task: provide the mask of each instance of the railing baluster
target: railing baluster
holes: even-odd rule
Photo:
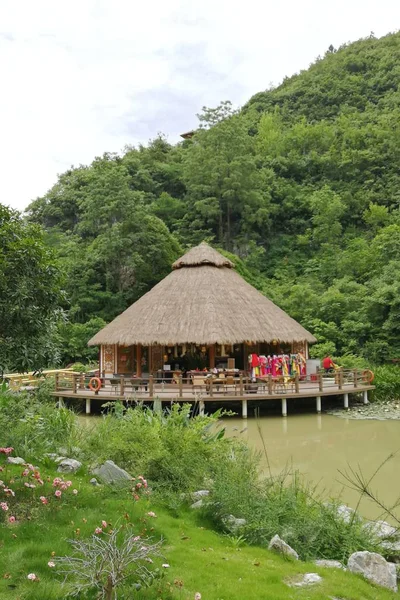
[[[323,375],[322,371],[319,371],[318,375],[319,385],[319,391],[323,391]]]
[[[153,375],[150,375],[149,378],[149,392],[150,398],[153,398],[154,392],[154,380]]]

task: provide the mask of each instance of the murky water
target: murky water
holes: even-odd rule
[[[365,477],[370,477],[383,461],[392,453],[399,452],[385,464],[373,480],[371,487],[385,503],[392,503],[400,496],[400,421],[356,420],[346,419],[324,414],[292,414],[286,419],[279,416],[265,416],[258,419],[250,418],[246,421],[238,418],[227,418],[222,420],[221,425],[225,427],[227,435],[243,439],[253,448],[262,452],[262,464],[265,474],[268,474],[267,462],[257,424],[259,424],[266,447],[271,470],[273,474],[277,474],[289,464],[300,471],[308,481],[318,485],[318,490],[327,497],[341,493],[343,501],[353,507],[357,505],[359,494],[347,487],[340,472],[349,471],[349,467],[361,470]],[[379,518],[382,512],[371,502],[363,500],[360,506],[361,513],[367,518]],[[98,417],[79,416],[81,423],[93,427]]]
[[[400,449],[400,421],[350,420],[324,414],[320,415],[302,414],[304,415],[291,415],[287,418],[269,416],[258,419],[248,419],[247,423],[241,419],[225,419],[224,424],[228,435],[244,439],[252,448],[263,452],[262,463],[265,473],[269,472],[262,442],[257,426],[258,422],[267,449],[268,458],[273,474],[279,473],[288,464],[299,470],[310,482],[318,484],[318,489],[326,496],[341,493],[344,502],[354,507],[358,504],[359,494],[345,486],[345,482],[339,471],[349,471],[349,467],[360,469],[365,477],[370,477],[383,461],[392,453]],[[394,502],[400,495],[400,452],[387,462],[372,481],[371,488],[378,493],[380,499],[387,503]],[[382,512],[372,503],[363,499],[359,510],[365,517],[378,518]]]

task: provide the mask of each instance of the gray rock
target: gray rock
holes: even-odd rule
[[[246,519],[242,518],[237,518],[233,515],[232,514],[222,519],[226,528],[233,534],[237,533],[240,529],[244,527],[247,523]]]
[[[196,509],[200,509],[203,505],[203,499],[200,499],[194,503],[190,506],[190,508],[196,510]]]
[[[130,480],[132,480],[132,476],[126,471],[118,466],[111,460],[107,460],[104,464],[97,468],[93,470],[93,474],[98,476],[104,483],[110,484],[121,483],[125,483]]]
[[[209,496],[210,492],[209,490],[200,490],[193,492],[191,495],[194,501],[198,500],[205,497]]]
[[[304,587],[316,584],[322,582],[322,577],[316,573],[306,573],[299,579],[294,579],[292,580],[287,584],[291,587]]]
[[[398,534],[398,529],[392,526],[388,523],[384,521],[380,520],[378,521],[369,521],[365,524],[365,528],[369,529],[375,536],[381,539],[392,537]]]
[[[79,461],[74,459],[71,459],[67,458],[62,460],[59,464],[57,471],[61,473],[75,473],[82,465],[83,464]]]
[[[392,563],[388,562],[379,554],[366,551],[353,553],[349,558],[347,567],[351,572],[361,574],[367,579],[376,584],[394,591],[397,592],[397,585],[396,566]]]
[[[337,512],[338,516],[342,518],[345,523],[350,523],[351,520],[354,519],[355,511],[351,508],[344,504],[342,504],[337,507]]]
[[[19,457],[14,457],[8,456],[7,458],[7,462],[10,464],[17,465],[21,465],[26,464],[26,462],[23,458]]]
[[[91,484],[94,486],[98,486],[100,485],[96,478],[92,478],[90,481],[90,485]]]
[[[329,560],[321,559],[319,560],[315,560],[314,562],[317,566],[321,567],[330,568],[345,569],[345,568],[341,562],[336,560]]]
[[[268,549],[274,551],[283,555],[288,556],[297,560],[299,559],[298,553],[292,548],[283,540],[276,534],[270,541],[269,546],[268,544]]]

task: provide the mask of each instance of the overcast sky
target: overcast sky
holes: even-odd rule
[[[378,37],[400,28],[400,1],[396,0],[247,0],[71,0],[60,2],[53,0],[0,0],[0,202],[22,209],[34,198],[43,194],[55,183],[57,175],[71,166],[91,162],[94,157],[106,151],[120,152],[126,144],[145,143],[159,132],[165,133],[171,143],[177,141],[180,134],[196,126],[196,115],[203,105],[214,106],[229,98],[237,106],[244,104],[253,94],[281,81],[283,77],[305,69],[332,44],[336,46],[369,35],[372,30]]]

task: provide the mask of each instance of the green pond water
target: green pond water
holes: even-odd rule
[[[318,485],[318,490],[327,497],[340,493],[344,502],[354,508],[357,504],[360,495],[346,486],[340,471],[349,471],[349,465],[354,469],[360,468],[363,474],[369,477],[390,454],[400,450],[400,421],[359,420],[340,418],[325,414],[294,414],[285,419],[280,416],[267,416],[245,420],[229,417],[221,420],[220,426],[225,427],[227,435],[245,440],[250,446],[262,453],[261,463],[265,474],[268,474],[267,461],[257,424],[259,424],[267,451],[269,464],[273,474],[277,474],[288,465],[300,471],[307,480]],[[400,451],[387,462],[373,480],[371,487],[385,503],[393,503],[400,495]],[[379,518],[382,512],[371,502],[363,500],[360,506],[361,513],[368,518]],[[79,418],[83,424],[94,424],[98,416],[83,416]]]

